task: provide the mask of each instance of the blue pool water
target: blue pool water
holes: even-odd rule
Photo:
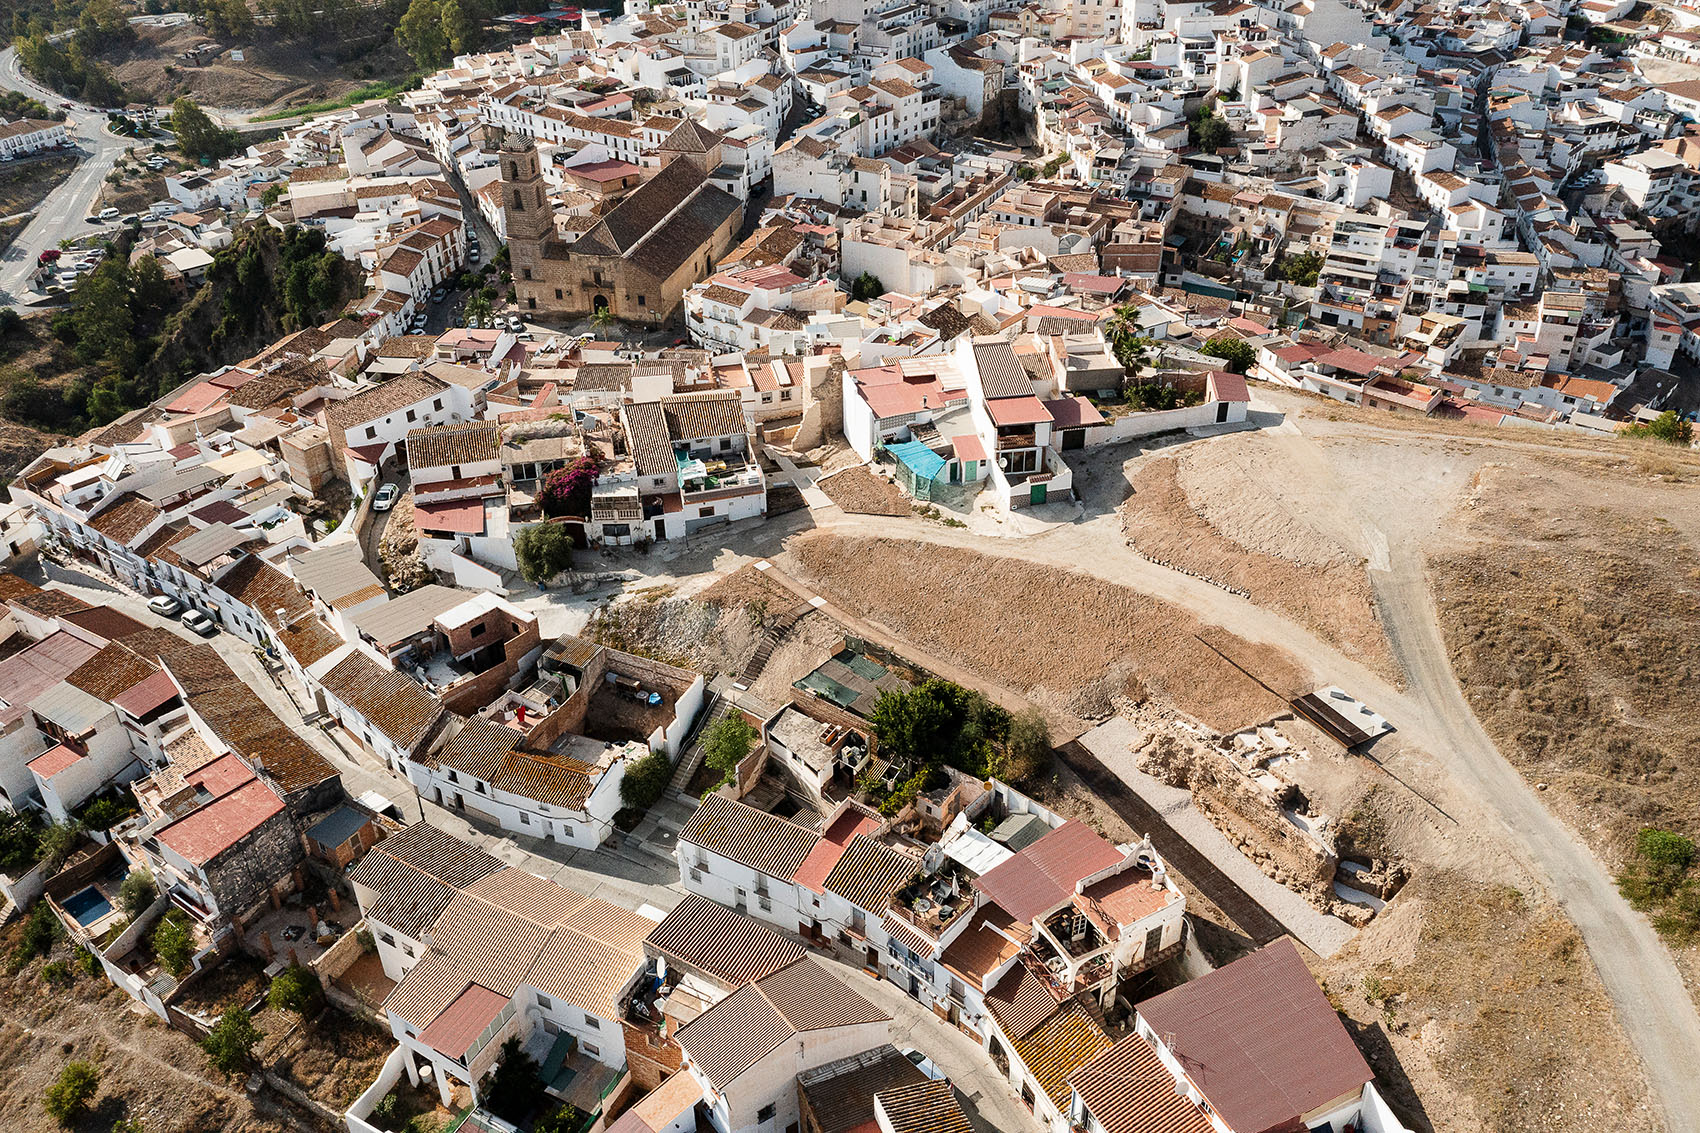
[[[87,926],[92,924],[111,912],[112,906],[105,896],[95,887],[90,886],[61,902],[63,908],[77,919],[80,924]]]

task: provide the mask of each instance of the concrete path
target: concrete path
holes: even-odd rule
[[[1115,774],[1180,836],[1278,921],[1291,934],[1320,956],[1330,957],[1354,937],[1356,931],[1346,922],[1318,910],[1302,897],[1269,878],[1220,832],[1213,823],[1193,805],[1189,790],[1169,786],[1138,770],[1131,750],[1143,737],[1129,721],[1115,718],[1083,734],[1078,742]]]
[[[780,467],[782,475],[775,478],[776,482],[792,484],[799,490],[810,509],[826,508],[835,506],[825,493],[815,486],[821,471],[815,467],[800,468],[780,450],[770,447],[766,451]]]

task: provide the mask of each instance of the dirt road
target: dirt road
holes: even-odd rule
[[[1394,555],[1391,570],[1371,573],[1379,608],[1396,657],[1408,678],[1410,693],[1426,716],[1426,742],[1459,783],[1490,805],[1503,826],[1508,844],[1520,848],[1527,863],[1546,878],[1552,891],[1581,934],[1629,1040],[1638,1051],[1667,1127],[1673,1131],[1700,1128],[1700,1019],[1671,956],[1644,916],[1630,908],[1597,858],[1546,809],[1536,792],[1496,750],[1466,703],[1454,676],[1435,616],[1420,556],[1409,551]]]

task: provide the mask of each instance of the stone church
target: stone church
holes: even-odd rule
[[[660,144],[663,168],[571,241],[558,232],[532,139],[511,135],[502,145],[499,170],[514,285],[520,305],[525,309],[570,316],[588,316],[604,306],[622,320],[650,325],[664,323],[679,309],[685,290],[709,275],[734,242],[743,217],[743,203],[708,180],[722,162],[720,135],[687,118]]]

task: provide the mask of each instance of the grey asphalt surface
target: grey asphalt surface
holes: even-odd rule
[[[28,280],[40,252],[56,248],[62,240],[116,229],[116,224],[96,225],[86,220],[105,178],[125,150],[136,142],[107,134],[105,113],[73,108],[68,112],[67,127],[83,158],[73,173],[42,202],[30,223],[0,258],[0,305],[22,305],[30,295]],[[22,71],[14,48],[0,52],[0,87],[23,92],[54,108],[67,99],[34,83]]]

